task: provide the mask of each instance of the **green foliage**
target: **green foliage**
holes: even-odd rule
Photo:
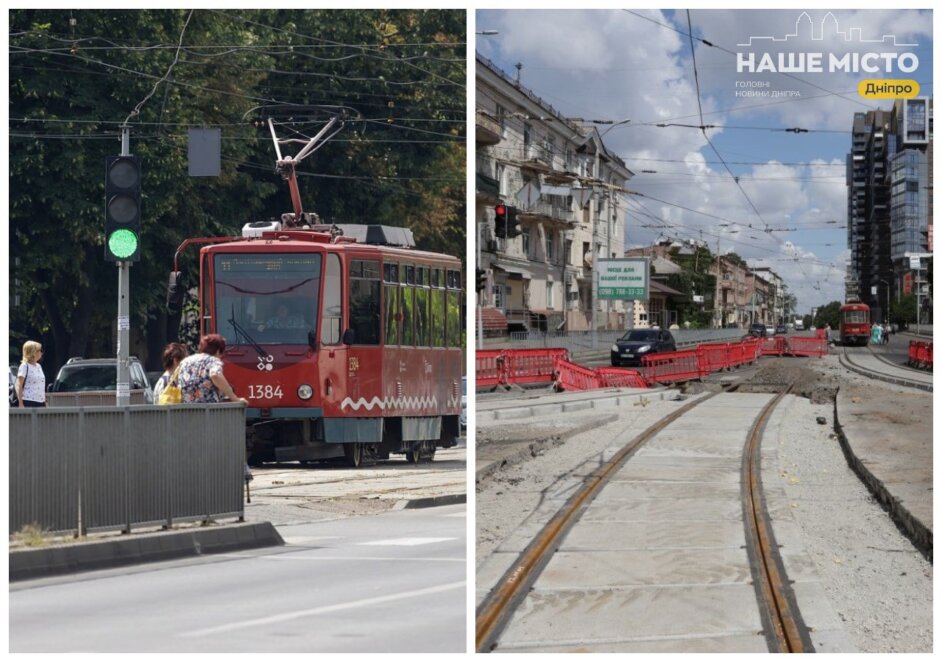
[[[820,328],[829,324],[833,330],[839,328],[840,322],[840,308],[843,304],[838,301],[833,301],[817,309],[813,322],[816,327]]]
[[[689,321],[691,328],[707,328],[712,326],[713,316],[712,310],[716,287],[716,277],[708,273],[715,258],[707,248],[701,246],[696,248],[693,254],[682,254],[677,250],[672,251],[671,260],[683,269],[681,273],[669,275],[664,281],[666,285],[681,292],[704,296],[704,303],[695,303],[691,300],[677,301],[678,323],[683,326]]]
[[[100,356],[114,354],[116,270],[103,260],[104,157],[120,152],[118,125],[130,115],[132,153],[143,159],[143,257],[131,270],[132,351],[150,354],[153,367],[163,340],[165,284],[177,246],[186,238],[236,235],[246,222],[278,216],[291,209],[287,188],[274,171],[275,154],[267,127],[253,125],[258,106],[277,104],[323,104],[352,107],[364,121],[350,123],[336,138],[300,165],[303,209],[317,212],[325,221],[379,223],[412,227],[420,247],[460,255],[464,253],[465,179],[465,12],[461,10],[110,10],[10,9],[10,203],[11,297],[19,296],[19,304],[11,309],[11,344],[35,337],[47,346],[47,372],[73,355]],[[218,178],[188,177],[186,128],[218,125],[222,131],[222,172]],[[191,287],[197,280],[195,249],[190,249],[179,261]],[[282,146],[285,154],[297,154],[300,144]],[[308,125],[296,129],[309,136],[317,128]],[[130,112],[153,91],[137,115]]]
[[[915,324],[917,320],[917,298],[915,294],[907,294],[901,296],[899,300],[897,301],[891,299],[890,306],[890,321],[899,325],[904,326],[911,324]]]

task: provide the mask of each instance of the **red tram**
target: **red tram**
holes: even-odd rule
[[[281,229],[278,224],[254,223],[247,225],[242,238],[198,239],[183,243],[215,243],[200,250],[200,333],[218,333],[226,337],[225,374],[237,394],[247,398],[247,448],[251,464],[272,461],[311,461],[343,456],[356,467],[365,459],[386,459],[392,453],[404,453],[413,463],[432,458],[437,447],[454,446],[459,433],[462,363],[461,264],[458,258],[414,249],[410,230],[381,226],[314,226],[303,229]]]
[[[869,305],[858,302],[850,302],[840,307],[840,337],[842,345],[867,345],[870,339],[871,329]]]
[[[188,244],[211,244],[200,249],[200,334],[217,333],[226,338],[225,374],[238,396],[248,399],[246,440],[250,463],[319,460],[344,456],[353,467],[368,459],[384,459],[401,452],[412,462],[432,459],[437,448],[454,446],[459,432],[463,346],[461,261],[456,257],[417,250],[410,229],[375,225],[320,225],[317,215],[302,211],[296,175],[297,164],[342,127],[344,113],[328,106],[329,122],[295,157],[282,157],[281,146],[298,140],[278,140],[272,118],[267,119],[277,154],[276,170],[288,184],[294,210],[272,221],[246,224],[241,237],[188,239],[177,249],[177,257]],[[168,292],[168,311],[179,317],[183,293],[176,258]]]

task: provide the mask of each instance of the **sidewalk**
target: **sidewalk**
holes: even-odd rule
[[[903,532],[926,557],[932,560],[933,471],[932,466],[932,396],[891,390],[887,388],[849,384],[839,390],[835,404],[835,422],[842,447],[849,464]]]

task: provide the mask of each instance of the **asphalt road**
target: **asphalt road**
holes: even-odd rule
[[[464,652],[466,648],[466,512],[464,504],[434,508],[392,511],[378,515],[278,526],[287,546],[20,583],[10,586],[9,645],[10,652],[226,652],[365,653]]]

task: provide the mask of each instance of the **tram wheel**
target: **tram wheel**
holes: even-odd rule
[[[353,468],[357,468],[361,466],[363,462],[363,445],[358,443],[353,443],[349,444],[344,444],[344,453],[348,466]]]
[[[409,463],[414,464],[419,464],[422,458],[421,445],[419,445],[411,450],[406,452],[406,458]]]

